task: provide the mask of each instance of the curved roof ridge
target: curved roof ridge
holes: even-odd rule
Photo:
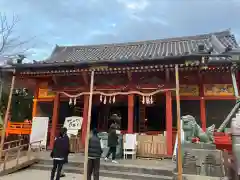
[[[56,46],[52,55],[45,63],[74,62],[74,63],[79,62],[105,61],[103,60],[115,61],[123,58],[131,61],[140,58],[145,58],[150,60],[160,58],[158,57],[173,56],[179,57],[181,55],[194,53],[198,47],[199,44],[203,44],[207,49],[212,47],[216,53],[221,53],[224,45],[224,47],[231,46],[236,47],[236,44],[234,40],[234,36],[229,29],[227,30],[211,33],[202,34],[193,36],[186,36],[153,40],[147,41],[140,41],[136,42],[104,44],[96,45],[74,46]]]
[[[77,48],[75,49],[87,48],[91,49],[92,48],[97,48],[101,47],[102,48],[106,47],[121,46],[130,46],[147,44],[167,42],[171,42],[186,41],[194,40],[207,39],[214,35],[218,37],[219,36],[226,36],[231,35],[231,33],[229,29],[227,30],[212,33],[208,33],[196,35],[188,36],[175,37],[167,38],[152,40],[135,41],[129,42],[114,43],[102,44],[83,45],[64,46],[58,45],[58,48],[62,49],[67,47],[68,48]]]

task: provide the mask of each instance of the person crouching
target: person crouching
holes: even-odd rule
[[[51,180],[54,180],[56,171],[57,171],[56,180],[59,180],[61,175],[61,171],[64,163],[65,163],[67,158],[68,158],[69,150],[70,147],[69,142],[67,139],[68,138],[64,138],[66,131],[63,127],[60,131],[60,133],[59,137],[57,137],[54,143],[54,145],[53,149],[51,153],[51,157],[53,158],[53,167],[51,173]]]
[[[87,180],[91,180],[91,177],[93,173],[94,180],[99,180],[99,176],[100,160],[102,152],[103,152],[101,147],[100,140],[100,139],[97,134],[97,130],[95,128],[92,132],[92,136],[89,140],[88,155],[88,163],[87,176]]]

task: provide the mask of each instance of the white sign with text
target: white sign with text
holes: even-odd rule
[[[82,117],[74,116],[70,116],[72,117],[67,117],[65,118],[64,127],[67,128],[67,134],[70,135],[77,135],[79,130],[83,127],[82,126],[83,118]]]

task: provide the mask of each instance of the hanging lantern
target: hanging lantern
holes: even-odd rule
[[[106,104],[107,100],[105,95],[103,103]]]
[[[104,101],[103,100],[103,97],[101,93],[100,98],[100,102]]]
[[[75,106],[77,102],[77,98],[75,96],[74,100],[74,104]]]
[[[113,103],[115,103],[115,95],[113,98]]]

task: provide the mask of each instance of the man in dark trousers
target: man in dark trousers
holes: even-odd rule
[[[99,180],[99,176],[100,160],[102,152],[103,152],[101,147],[100,140],[100,139],[97,134],[97,130],[95,129],[93,129],[92,134],[92,136],[89,140],[88,157],[88,165],[87,176],[87,180],[91,180],[91,176],[93,172],[93,174],[94,180]]]
[[[68,159],[69,149],[69,139],[65,138],[64,137],[64,136],[66,132],[66,128],[65,130],[64,128],[60,130],[60,133],[59,137],[57,137],[54,143],[54,145],[53,149],[51,153],[51,157],[53,158],[53,167],[51,173],[51,180],[54,180],[55,174],[57,170],[56,180],[59,180],[60,178],[61,172],[63,165],[66,161]]]
[[[118,127],[118,125],[115,120],[114,120],[109,129],[108,138],[108,144],[109,150],[106,156],[105,161],[108,161],[109,156],[112,154],[112,162],[115,163],[119,163],[115,160],[116,154],[116,148],[118,144],[118,136],[116,130],[120,129]]]
[[[65,140],[69,142],[70,145],[70,141],[69,138],[67,134],[67,128],[63,127],[63,138],[67,139]],[[63,165],[60,177],[65,177],[66,176],[63,170],[65,169],[63,167],[65,166]],[[68,163],[68,155],[64,160],[64,164]]]

